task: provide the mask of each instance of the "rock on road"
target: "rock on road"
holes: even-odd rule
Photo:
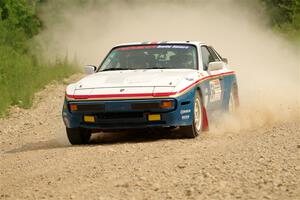
[[[296,199],[300,199],[300,128],[298,118],[294,121],[278,123],[233,133],[206,132],[196,139],[182,139],[175,135],[155,132],[146,132],[99,133],[93,137],[90,145],[78,146],[72,146],[67,142],[61,117],[61,108],[64,96],[64,90],[66,85],[55,83],[48,86],[36,96],[33,108],[26,110],[13,108],[9,117],[0,120],[0,199]]]

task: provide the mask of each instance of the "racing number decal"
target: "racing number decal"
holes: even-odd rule
[[[222,100],[221,99],[221,93],[222,93],[220,81],[219,79],[214,79],[209,82],[210,90],[210,102],[214,102]]]

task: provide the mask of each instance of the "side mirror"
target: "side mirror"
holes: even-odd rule
[[[221,69],[225,68],[225,63],[221,61],[216,61],[218,62],[210,62],[208,66],[208,71],[220,70]]]
[[[228,59],[226,58],[222,58],[222,61],[226,63],[227,65],[228,63]]]
[[[84,72],[87,74],[91,74],[95,73],[95,72],[97,68],[96,66],[91,65],[88,65],[84,66]]]

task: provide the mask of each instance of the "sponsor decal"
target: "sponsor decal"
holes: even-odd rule
[[[204,104],[206,108],[208,104],[208,102],[209,94],[208,89],[209,88],[205,88],[204,95]]]
[[[188,115],[184,115],[180,118],[182,118],[182,120],[187,120],[191,117]]]
[[[172,45],[158,45],[157,48],[172,48]]]
[[[120,47],[115,50],[118,50],[122,51],[127,50],[131,50],[148,49],[156,49],[154,48],[163,49],[189,49],[190,47],[190,45],[158,45],[154,44],[156,45],[138,45],[134,46]]]
[[[158,45],[157,48],[168,48],[183,49],[187,49],[191,46],[187,45]]]
[[[219,79],[216,79],[212,80],[209,82],[211,94],[210,95],[210,102],[215,102],[221,100],[221,93],[222,93],[220,81]]]
[[[188,81],[194,81],[194,78],[186,77],[185,79]]]
[[[146,49],[152,49],[157,47],[157,45],[139,45],[135,46],[130,46],[117,48],[117,50],[122,50],[120,51],[125,50],[131,50]]]
[[[192,112],[191,111],[190,109],[186,110],[181,110],[180,113],[182,115],[188,113]]]

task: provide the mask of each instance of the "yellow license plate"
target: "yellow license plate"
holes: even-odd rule
[[[95,118],[96,117],[92,116],[85,115],[84,117],[84,121],[87,122],[94,123],[95,122]]]
[[[160,121],[161,119],[161,118],[160,114],[151,114],[149,115],[148,116],[148,121]]]

